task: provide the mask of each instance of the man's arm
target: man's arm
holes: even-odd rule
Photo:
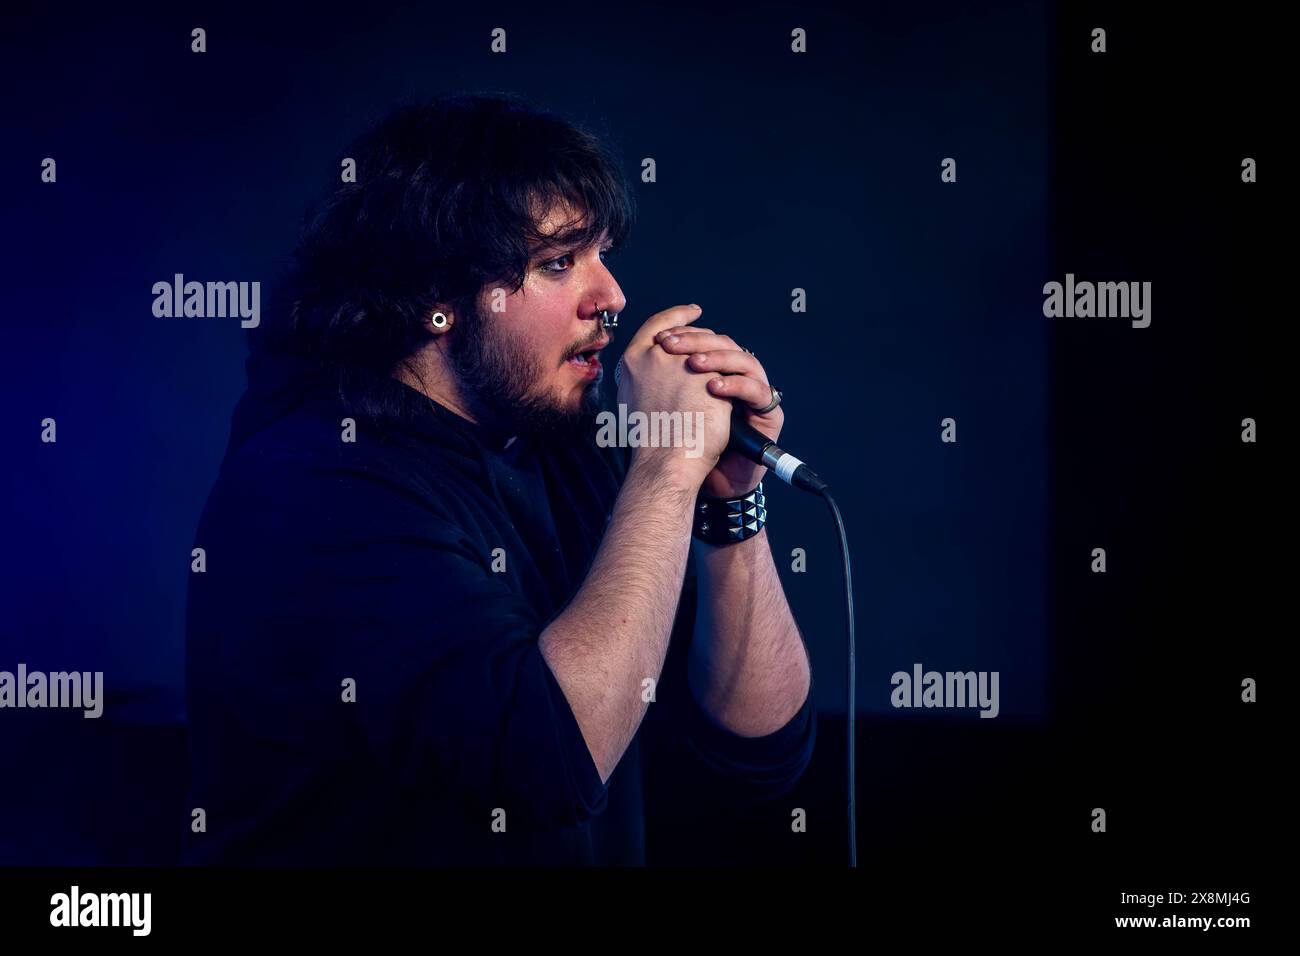
[[[799,712],[811,687],[810,664],[775,568],[765,530],[746,541],[717,547],[696,542],[699,570],[696,624],[688,661],[688,681],[699,704],[716,722],[740,736],[762,737],[785,726]],[[653,339],[664,352],[687,359],[687,369],[707,379],[709,393],[750,407],[749,424],[774,441],[779,438],[785,417],[776,394],[755,354],[740,347],[732,337],[690,323],[657,329]],[[767,469],[726,448],[714,468],[704,479],[701,490],[714,498],[727,498],[746,493],[758,484]]]
[[[701,313],[698,306],[677,306],[653,315],[636,332],[624,352],[618,400],[634,410],[665,411],[700,417],[702,442],[693,452],[671,447],[638,447],[591,570],[569,606],[541,633],[539,648],[567,699],[602,780],[606,782],[637,731],[647,709],[641,690],[646,677],[658,681],[666,658],[692,538],[693,507],[702,484],[725,452],[732,406],[701,376],[690,374],[685,358],[659,346],[657,337],[671,329],[688,329]],[[760,589],[778,595],[782,612],[773,624],[757,625],[757,615],[738,622],[721,620],[726,614],[709,614],[710,633],[718,628],[720,653],[707,655],[713,705],[761,735],[775,708],[789,721],[808,687],[806,659],[801,658],[792,680],[780,679],[783,692],[777,701],[762,699],[773,676],[760,672],[774,659],[788,679],[791,656],[803,651],[762,535],[761,539],[761,554],[749,542],[735,546],[742,554],[711,556],[707,561],[716,601]],[[716,683],[740,676],[746,683],[736,691],[716,691]],[[796,703],[786,712],[787,698]]]
[[[658,681],[665,659],[685,573],[696,490],[664,457],[635,456],[588,576],[567,607],[539,636],[540,651],[564,692],[603,782],[607,781],[637,731],[649,704],[643,701],[642,682],[647,678]]]
[[[765,529],[743,542],[716,547],[695,540],[698,574],[698,597],[693,640],[690,645],[687,674],[690,687],[700,705],[719,725],[745,738],[764,736],[783,728],[801,708],[810,690],[810,664],[805,647],[783,591]]]

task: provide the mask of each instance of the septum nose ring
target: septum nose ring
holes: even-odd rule
[[[617,328],[619,313],[612,313],[607,310],[600,310],[596,313],[601,319],[603,328],[608,329]]]

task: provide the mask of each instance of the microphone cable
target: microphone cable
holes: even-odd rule
[[[819,493],[828,505],[836,526],[841,553],[847,618],[847,662],[846,683],[847,705],[846,714],[847,758],[846,762],[847,778],[848,849],[850,869],[857,867],[855,742],[856,709],[855,630],[850,555],[846,530],[839,508],[827,488],[823,487]]]

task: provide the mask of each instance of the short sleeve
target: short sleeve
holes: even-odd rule
[[[539,649],[540,623],[533,609],[491,565],[491,550],[384,471],[358,465],[288,462],[276,473],[274,483],[233,480],[207,529],[209,576],[196,590],[200,618],[221,644],[220,667],[227,695],[239,700],[253,731],[291,748],[364,754],[359,772],[379,773],[393,787],[448,799],[480,819],[503,807],[511,820],[543,827],[578,824],[604,809],[607,794],[568,701]],[[338,706],[350,683],[352,701]]]
[[[697,597],[693,555],[684,584],[672,641],[661,684],[666,717],[654,732],[679,739],[667,742],[670,749],[704,775],[710,783],[734,795],[760,801],[778,798],[793,789],[810,763],[816,737],[816,715],[812,685],[800,709],[784,726],[763,737],[743,737],[718,724],[696,700],[685,675],[689,643],[693,636]]]

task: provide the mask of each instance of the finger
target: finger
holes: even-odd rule
[[[663,338],[671,334],[679,334],[689,332],[702,332],[714,334],[714,330],[702,328],[697,326],[674,326],[670,328],[661,330],[654,337],[656,342],[662,341]]]
[[[769,385],[751,377],[742,375],[730,375],[712,379],[707,383],[710,393],[718,397],[741,400],[753,409],[762,408],[770,404],[772,399],[772,391]]]
[[[753,355],[742,351],[730,350],[715,350],[717,351],[698,352],[688,355],[687,366],[694,371],[707,372],[716,372],[747,375],[761,382],[769,381],[761,365]]]
[[[664,310],[649,317],[640,327],[629,342],[629,349],[635,344],[651,345],[659,331],[676,326],[688,325],[698,319],[702,313],[698,305],[680,305]]]
[[[689,329],[681,332],[670,332],[658,340],[658,344],[666,350],[675,354],[689,354],[695,352],[717,350],[735,350],[747,355],[730,337],[703,330],[698,331]]]

